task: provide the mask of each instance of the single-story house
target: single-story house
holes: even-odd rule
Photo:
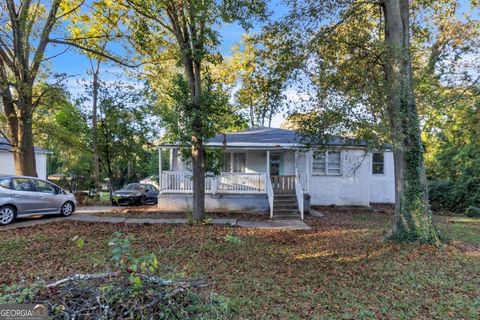
[[[207,176],[205,184],[207,210],[237,210],[269,213],[272,218],[303,217],[304,211],[308,211],[310,205],[367,206],[373,203],[395,203],[393,152],[387,149],[369,153],[366,142],[338,137],[333,137],[321,145],[307,147],[299,141],[303,140],[296,131],[274,128],[261,127],[217,136],[209,140],[206,145],[210,147],[221,148],[224,156],[219,176]],[[163,149],[169,149],[169,170],[159,170],[159,208],[166,210],[190,210],[192,203],[192,175],[188,161],[181,158],[178,145],[159,145],[160,163]]]
[[[15,164],[13,154],[13,150],[11,146],[8,141],[4,138],[0,138],[0,174],[16,174],[15,168]],[[35,146],[34,151],[35,151],[36,169],[38,177],[42,179],[47,179],[47,155],[50,151]]]

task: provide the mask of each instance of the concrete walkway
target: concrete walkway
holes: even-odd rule
[[[42,217],[23,218],[7,226],[0,227],[0,230],[6,230],[27,227],[55,222],[68,220],[73,221],[95,222],[104,223],[148,224],[187,224],[189,220],[181,218],[174,218],[170,219],[164,218],[133,218],[111,217],[93,215],[92,213],[104,212],[108,212],[108,208],[103,211],[97,211],[90,208],[87,212],[79,210],[71,216],[66,218],[58,217],[50,217],[46,216]],[[274,229],[289,230],[309,230],[310,228],[307,224],[300,220],[285,220],[263,221],[255,221],[221,218],[216,219],[209,219],[207,223],[212,224],[236,226],[248,228]]]

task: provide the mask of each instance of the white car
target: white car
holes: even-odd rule
[[[33,177],[21,176],[0,175],[0,226],[9,224],[18,217],[23,217],[35,215],[52,214],[59,214],[66,217],[71,215],[74,211],[77,202],[73,194],[67,192],[58,186],[47,181]]]

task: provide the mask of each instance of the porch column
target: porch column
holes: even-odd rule
[[[298,152],[299,151],[295,150],[294,159],[294,168],[295,176],[299,175],[298,174]]]
[[[158,148],[159,152],[159,193],[163,192],[162,191],[162,148],[160,147]]]
[[[173,150],[174,152],[173,148],[170,148],[169,159],[169,170],[172,171],[173,171]]]
[[[270,176],[270,172],[269,168],[270,164],[270,150],[267,150],[266,161],[266,172],[268,177]]]
[[[306,182],[307,180],[306,192],[309,193],[310,183],[310,178],[312,174],[312,168],[313,152],[314,151],[310,150],[306,153],[306,169],[307,173]]]

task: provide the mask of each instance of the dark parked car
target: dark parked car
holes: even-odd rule
[[[112,197],[112,205],[130,204],[134,204],[141,205],[148,203],[158,203],[158,190],[155,186],[151,184],[132,183],[127,185],[121,189],[113,192]]]

